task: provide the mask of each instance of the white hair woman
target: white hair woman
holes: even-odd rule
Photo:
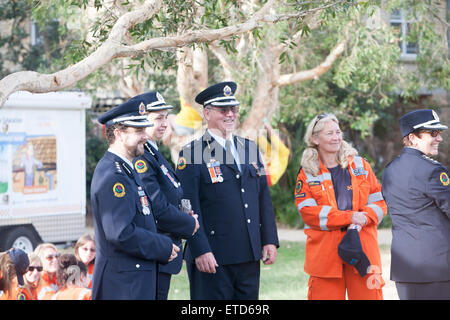
[[[358,155],[357,151],[348,143],[343,140],[343,136],[338,120],[334,114],[320,114],[311,121],[304,137],[307,147],[303,154],[295,188],[295,203],[305,225],[304,231],[307,236],[304,270],[311,276],[308,283],[308,299],[313,300],[333,299],[338,300],[345,299],[347,293],[348,299],[382,299],[382,288],[384,284],[381,274],[381,262],[377,238],[377,226],[387,212],[386,205],[381,194],[381,186],[367,161]],[[358,229],[363,252],[369,260],[366,266],[356,260],[349,263],[343,261],[338,254],[338,247],[348,229]]]

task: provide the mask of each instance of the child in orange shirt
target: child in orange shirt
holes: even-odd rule
[[[82,262],[77,260],[74,254],[64,254],[59,258],[58,279],[60,286],[59,291],[53,295],[52,300],[91,300],[91,291],[88,287],[89,279],[87,276],[87,266]]]

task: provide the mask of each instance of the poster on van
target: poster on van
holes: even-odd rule
[[[56,177],[56,171],[57,167],[56,162],[56,136],[36,136],[34,137],[26,137],[24,143],[18,147],[13,154],[12,179],[12,184],[13,192],[19,192],[26,194],[44,193],[56,189],[57,184]]]

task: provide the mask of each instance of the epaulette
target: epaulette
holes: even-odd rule
[[[125,174],[129,176],[131,178],[133,178],[133,174],[132,173],[125,163],[120,163],[117,161],[115,161],[116,173],[121,174]]]
[[[424,154],[422,156],[423,159],[427,160],[432,163],[436,165],[442,165],[441,163],[431,158]]]
[[[121,167],[119,163],[120,162],[115,161],[116,173],[124,174],[123,173],[122,169]]]

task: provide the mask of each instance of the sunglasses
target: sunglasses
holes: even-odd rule
[[[321,113],[323,114],[319,114],[317,117],[313,127],[313,131],[314,133],[314,129],[318,122],[324,118],[328,116],[328,114],[326,113]]]
[[[230,110],[233,114],[237,114],[239,111],[239,106],[228,106],[226,107],[213,107],[213,109],[219,112],[223,115],[225,115],[229,113]]]
[[[53,259],[57,259],[59,256],[59,254],[52,254],[50,255],[49,255],[45,257],[48,261],[52,261]]]
[[[428,133],[432,136],[431,137],[435,138],[442,132],[438,130],[422,130],[419,132],[424,133]]]
[[[29,266],[27,270],[27,271],[34,272],[32,271],[37,270],[39,272],[40,272],[44,269],[43,268],[42,266]]]

